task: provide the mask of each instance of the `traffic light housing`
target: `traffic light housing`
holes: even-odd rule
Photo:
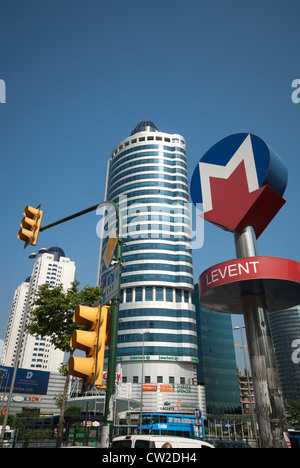
[[[105,346],[109,344],[110,307],[104,306],[91,307],[79,305],[75,310],[73,320],[76,324],[86,326],[89,330],[76,329],[73,333],[70,342],[71,347],[85,352],[87,357],[75,357],[73,356],[69,359],[67,368],[70,375],[84,379],[85,386],[94,384],[97,388],[106,388],[103,385],[103,373]]]
[[[20,223],[21,229],[20,229],[17,237],[26,243],[25,244],[24,249],[28,244],[32,245],[36,245],[38,236],[40,230],[43,212],[38,205],[37,209],[27,205],[23,213],[24,217]]]

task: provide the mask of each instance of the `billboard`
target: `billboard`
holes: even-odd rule
[[[40,371],[28,369],[24,369],[20,368],[17,372],[14,388],[14,393],[37,394],[47,394],[48,384],[49,380],[50,372]],[[0,392],[9,392],[14,368],[12,367],[0,366]]]

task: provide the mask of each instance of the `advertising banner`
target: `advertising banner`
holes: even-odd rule
[[[32,395],[41,394],[46,394],[49,380],[50,372],[41,371],[19,368],[17,372],[14,388],[14,392],[17,393],[34,394]],[[0,392],[9,392],[14,368],[12,367],[0,366]]]

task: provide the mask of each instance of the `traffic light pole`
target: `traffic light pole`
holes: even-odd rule
[[[114,422],[114,417],[113,410],[114,406],[115,390],[116,370],[117,348],[119,317],[120,289],[120,283],[119,281],[118,294],[112,301],[111,323],[109,351],[107,384],[104,419],[104,423],[102,427],[102,431],[101,444],[102,448],[108,448],[111,444],[113,438]],[[120,265],[120,277],[121,275],[122,249],[122,238],[119,237],[116,249],[115,259]],[[116,210],[119,218],[118,231],[122,233],[120,220],[119,209],[117,206]]]
[[[114,417],[113,410],[114,406],[115,390],[116,361],[117,355],[118,326],[119,322],[120,285],[120,281],[119,283],[117,296],[112,299],[111,326],[110,331],[110,339],[108,365],[108,370],[105,407],[104,418],[104,422],[102,428],[101,445],[103,448],[107,448],[112,444],[114,425]],[[119,208],[114,202],[109,201],[105,201],[74,214],[41,228],[40,231],[42,231],[87,213],[95,210],[99,207],[107,205],[112,205],[115,209],[117,220],[117,229],[118,241],[116,247],[115,260],[120,266],[120,275],[121,277],[122,257],[122,246],[123,242],[122,235],[122,220]]]
[[[111,444],[113,436],[114,422],[114,416],[113,412],[115,392],[115,382],[116,366],[117,350],[118,330],[119,314],[120,292],[120,281],[119,283],[117,296],[112,299],[111,323],[108,368],[108,372],[106,392],[106,398],[104,419],[104,423],[102,429],[102,447],[109,447]],[[117,229],[118,241],[116,247],[115,260],[120,266],[120,275],[121,277],[122,247],[123,242],[122,235],[122,219],[118,205],[110,201],[104,201],[81,211],[42,227],[38,230],[41,232],[50,228],[78,217],[90,212],[94,211],[98,208],[107,205],[112,205],[115,210],[117,219]]]
[[[116,381],[117,355],[118,338],[119,318],[120,292],[120,284],[122,279],[120,279],[117,294],[112,300],[111,322],[108,364],[108,368],[104,418],[104,423],[102,427],[101,446],[103,448],[107,448],[112,444],[114,425],[114,405]],[[115,262],[120,265],[120,274],[118,278],[121,278],[122,258],[122,248],[123,244],[122,231],[122,219],[118,205],[112,202],[103,202],[108,203],[114,206],[118,220],[118,227],[117,231],[118,237],[118,241],[116,247],[115,258]]]
[[[112,202],[105,201],[107,202],[102,202],[98,204],[92,206],[86,209],[79,212],[73,214],[60,220],[59,220],[47,225],[40,228],[40,232],[41,232],[48,229],[65,222],[76,218],[92,211],[94,211],[99,207],[106,205],[104,204],[109,204],[116,205]]]

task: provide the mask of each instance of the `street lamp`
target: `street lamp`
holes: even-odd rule
[[[47,248],[43,247],[36,253],[31,253],[28,258],[32,259],[34,258],[36,259],[34,264],[33,271],[31,276],[24,315],[20,333],[19,336],[18,344],[15,358],[14,369],[12,377],[8,399],[6,411],[4,417],[2,428],[2,431],[0,435],[0,439],[4,439],[5,431],[6,426],[10,409],[15,381],[18,368],[19,364],[19,360],[25,328],[28,314],[30,306],[30,301],[32,292],[33,284],[34,273],[36,268],[37,263],[39,254],[43,254],[47,252]]]
[[[245,326],[241,326],[241,327],[236,326],[232,329],[235,330],[240,330],[241,334],[242,346],[244,358],[245,366],[245,370],[247,379],[247,383],[249,396],[250,409],[251,413],[252,429],[254,435],[256,440],[256,423],[254,413],[254,409],[252,401],[251,390],[250,386],[249,373],[246,360],[246,356],[244,343],[242,329],[246,327]]]
[[[142,434],[142,418],[143,400],[143,390],[144,372],[144,336],[150,334],[150,332],[141,332],[143,333],[138,333],[143,336],[143,340],[142,355],[142,365],[141,390],[141,394],[140,411],[140,434]]]
[[[38,253],[31,253],[29,256],[30,259],[37,258],[39,254],[43,254],[47,252],[48,251],[45,247],[41,247],[43,248],[39,249]]]

